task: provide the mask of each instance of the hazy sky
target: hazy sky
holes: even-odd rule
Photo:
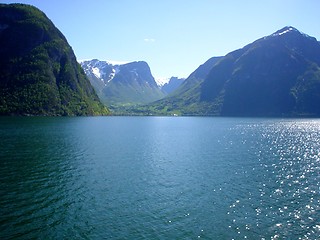
[[[155,78],[161,78],[174,76],[186,77],[200,65],[211,57],[224,55],[249,43],[261,37],[271,34],[285,26],[293,26],[303,32],[315,37],[320,41],[320,0],[196,0],[73,0],[24,0],[18,2],[31,4],[37,7],[45,13],[63,33],[74,50],[78,60],[96,58],[102,60],[125,61],[133,61],[142,60],[148,63]],[[11,3],[15,1],[0,1],[2,3]]]

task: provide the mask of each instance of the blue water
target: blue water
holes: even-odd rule
[[[89,117],[66,118],[34,117],[24,118],[2,117],[0,124],[0,239],[187,239],[320,239],[320,120],[316,119],[210,118],[200,117]]]

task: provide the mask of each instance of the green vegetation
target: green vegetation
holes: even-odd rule
[[[158,87],[152,75],[149,67],[147,63],[142,61],[136,62],[131,62],[126,64],[114,66],[104,61],[100,61],[96,59],[83,62],[82,65],[92,85],[95,89],[102,103],[108,105],[114,114],[123,114],[123,112],[127,113],[128,109],[131,109],[135,106],[152,102],[164,97],[165,95]],[[100,69],[100,76],[96,76],[93,72],[93,68],[97,68]]]
[[[20,4],[9,4],[11,5],[0,4],[0,24],[5,27],[0,30],[0,115],[65,115],[69,116],[78,115],[105,115],[109,114],[109,110],[101,104],[91,85],[77,61],[71,48],[62,34],[42,12],[31,6]]]
[[[291,93],[295,97],[297,104],[296,108],[296,112],[301,112],[301,114],[306,116],[311,115],[314,113],[317,115],[320,115],[320,68],[316,64],[312,64],[304,74],[298,78],[296,85],[292,89]]]
[[[152,76],[148,65],[143,62],[136,62],[128,64],[122,66],[118,74],[110,81],[103,82],[92,74],[90,78],[104,104],[109,105],[115,115],[211,115],[234,116],[320,116],[320,45],[315,38],[310,37],[291,27],[279,31],[287,34],[274,34],[256,41],[223,57],[211,58],[190,75],[177,90],[161,100],[164,95],[158,88]],[[90,115],[109,115],[109,111],[101,102],[81,67],[77,62],[72,49],[63,35],[42,12],[31,6],[20,4],[0,4],[0,115],[50,115],[67,116]]]
[[[185,80],[184,84],[170,96],[143,107],[139,107],[136,111],[151,114],[173,115],[171,114],[192,115],[248,116],[252,117],[263,116],[290,117],[320,116],[320,45],[316,39],[301,33],[297,30],[290,30],[286,34],[280,35],[274,34],[256,41],[219,59],[212,66],[205,64],[207,71],[201,71],[201,66]]]

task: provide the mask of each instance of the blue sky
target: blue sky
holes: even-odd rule
[[[142,60],[148,63],[155,78],[164,78],[173,76],[186,77],[200,65],[213,56],[222,56],[251,42],[261,37],[271,34],[285,26],[293,26],[305,33],[315,37],[320,41],[320,0],[245,0],[241,1],[233,0],[99,0],[90,1],[86,0],[56,0],[52,1],[36,0],[24,0],[19,2],[34,5],[44,12],[64,34],[73,48],[78,59],[89,59],[96,58],[102,60],[125,61],[135,61]],[[11,3],[16,1],[0,1],[4,3]]]

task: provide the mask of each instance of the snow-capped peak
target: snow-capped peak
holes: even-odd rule
[[[285,27],[279,30],[273,34],[271,35],[274,36],[280,36],[288,33],[293,31],[297,31],[298,33],[298,30],[293,27],[289,26]]]
[[[116,72],[116,68],[118,68],[118,65],[113,65],[111,64],[107,61],[101,61],[97,59],[94,59],[90,60],[85,60],[79,61],[84,70],[87,75],[89,74],[93,74],[95,77],[99,79],[106,85],[106,83],[111,81],[114,77]]]
[[[278,34],[278,35],[282,35],[289,32],[293,30],[293,28],[292,27],[288,27],[290,28],[286,29],[283,31],[279,33]]]
[[[115,66],[116,65],[123,65],[131,62],[129,61],[122,61],[110,60],[106,60],[90,59],[82,59],[77,61],[81,64],[86,63],[92,62],[90,63],[93,64],[107,64]]]
[[[270,35],[271,37],[278,36],[283,36],[289,33],[297,33],[305,37],[315,39],[314,37],[310,37],[310,36],[306,34],[291,26],[286,26],[288,27],[285,27],[281,29],[274,33],[275,34]]]

